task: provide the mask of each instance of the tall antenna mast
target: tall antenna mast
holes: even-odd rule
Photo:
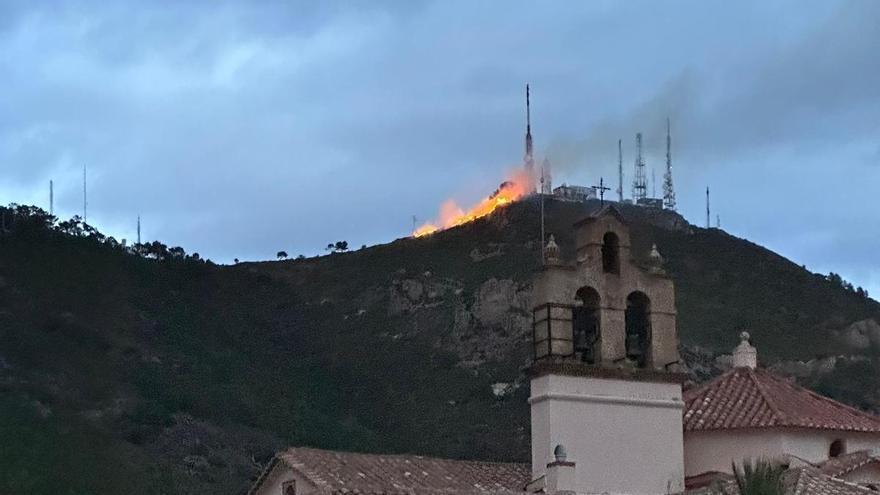
[[[49,180],[49,187],[50,215],[54,217],[54,187],[53,180]]]
[[[544,168],[542,164],[540,181],[541,183],[541,195],[540,193],[541,211],[540,231],[541,237],[540,243],[541,251],[541,257],[542,261],[544,260],[545,234],[545,204],[544,183],[545,179],[544,174]]]
[[[530,124],[530,88],[528,84],[526,86],[526,100],[527,120],[527,124],[525,140],[525,150],[524,163],[526,171],[530,180],[534,181],[534,169],[533,146],[533,142]]]
[[[633,183],[633,199],[636,204],[647,197],[647,188],[645,168],[645,163],[642,154],[642,133],[637,133],[636,138],[637,156],[635,162],[635,177]]]
[[[623,185],[624,181],[623,172],[622,147],[622,141],[620,138],[618,141],[618,152],[619,150],[618,163],[619,186],[617,190],[618,196],[618,200],[622,203],[624,199],[624,192]]]
[[[673,185],[672,168],[671,145],[671,138],[670,121],[667,116],[667,137],[666,142],[667,146],[666,159],[666,171],[664,177],[663,187],[664,197],[664,207],[674,211],[676,210],[676,199]]]
[[[708,230],[711,226],[710,221],[710,193],[709,188],[707,185],[706,192],[706,227]]]
[[[652,170],[652,193],[651,197],[656,199],[656,171],[653,167]]]
[[[141,218],[139,214],[137,217],[137,244],[140,245],[141,243]]]
[[[84,163],[83,168],[83,223],[87,224],[87,167]]]

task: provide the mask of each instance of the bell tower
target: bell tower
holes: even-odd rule
[[[682,376],[679,372],[673,283],[663,270],[661,257],[655,246],[646,260],[636,262],[631,255],[629,227],[615,206],[609,205],[574,225],[576,253],[562,253],[552,238],[544,252],[544,262],[534,281],[533,332],[533,357],[530,395],[533,478],[546,477],[556,446],[564,445],[569,460],[575,464],[574,491],[579,494],[660,494],[683,492]]]

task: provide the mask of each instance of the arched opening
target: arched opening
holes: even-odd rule
[[[627,357],[636,363],[639,368],[647,365],[650,347],[651,335],[650,314],[651,310],[649,298],[644,293],[636,291],[630,294],[627,298],[625,317],[626,336],[625,341]]]
[[[835,458],[845,454],[845,442],[841,439],[837,439],[830,443],[829,452],[829,458]]]
[[[619,274],[620,269],[619,238],[614,232],[608,232],[603,236],[602,253],[603,272],[610,273]]]
[[[600,326],[600,295],[596,290],[590,287],[583,287],[576,292],[576,304],[572,313],[573,336],[575,355],[584,362],[593,363],[597,360],[596,344],[599,338]]]

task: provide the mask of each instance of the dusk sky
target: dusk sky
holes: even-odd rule
[[[712,187],[713,224],[718,213],[723,229],[774,250],[815,272],[833,272],[880,295],[880,1],[476,2],[472,1],[294,2],[16,2],[0,2],[0,201],[48,206],[48,180],[55,181],[56,213],[63,219],[82,212],[82,165],[89,172],[89,223],[118,238],[134,239],[137,214],[143,218],[143,235],[219,261],[270,259],[281,249],[293,256],[319,254],[329,241],[346,240],[353,246],[387,242],[410,233],[412,215],[428,221],[447,197],[469,205],[492,191],[523,158],[524,84],[531,83],[533,132],[538,160],[549,157],[556,181],[587,185],[616,180],[617,139],[623,139],[626,180],[632,180],[635,132],[644,133],[648,171],[656,170],[658,195],[663,171],[666,116],[672,120],[675,179],[681,213],[694,224],[704,224],[704,187]]]

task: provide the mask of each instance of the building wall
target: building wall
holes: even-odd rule
[[[535,479],[545,475],[547,464],[553,460],[553,449],[558,445],[564,445],[570,461],[575,462],[575,490],[582,494],[596,493],[659,494],[683,491],[683,459],[681,421],[682,408],[681,387],[677,384],[550,374],[534,378],[531,383],[532,453],[533,475]]]
[[[684,434],[684,456],[685,476],[689,477],[699,474],[712,471],[732,473],[731,467],[733,462],[739,463],[748,458],[765,458],[773,460],[781,460],[784,452],[784,436],[780,431],[770,430],[720,430],[708,432],[689,432]]]
[[[710,471],[717,471],[731,473],[731,462],[741,462],[745,459],[763,457],[784,462],[788,456],[793,456],[795,461],[799,460],[814,464],[828,460],[830,444],[839,438],[845,441],[845,452],[853,452],[861,450],[872,450],[880,453],[880,435],[852,432],[841,432],[824,430],[770,428],[764,429],[722,430],[684,433],[685,475],[691,476]]]

